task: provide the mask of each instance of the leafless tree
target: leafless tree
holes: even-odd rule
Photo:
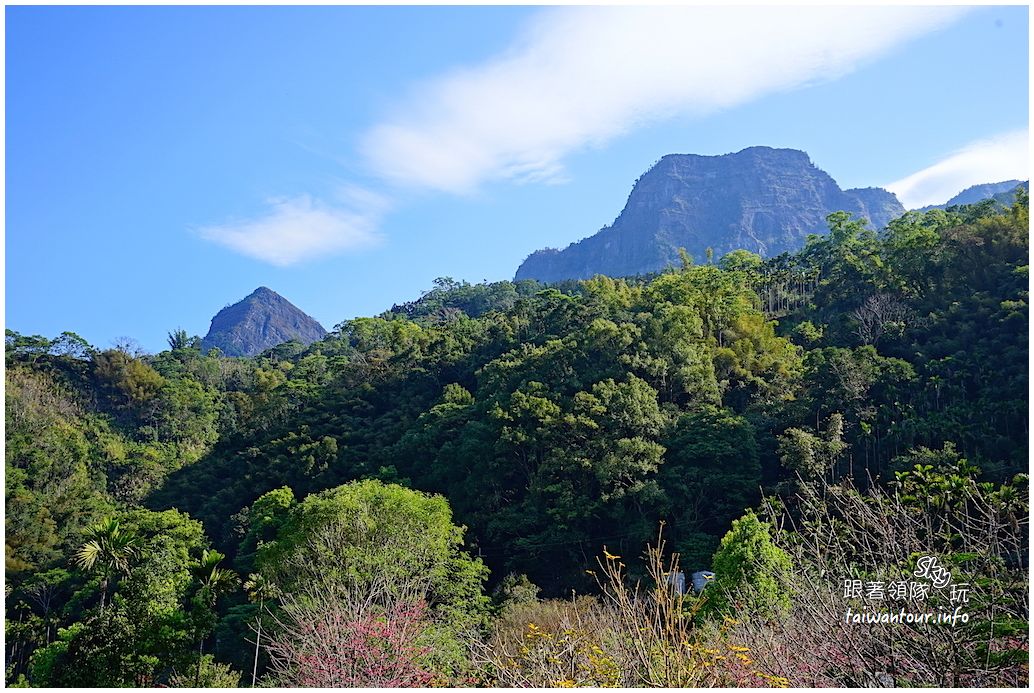
[[[868,297],[852,314],[858,325],[856,333],[864,345],[876,345],[883,336],[891,331],[902,332],[913,317],[913,312],[899,299],[891,294],[883,293],[878,293]]]
[[[874,485],[863,494],[848,482],[819,489],[803,485],[794,515],[769,503],[767,510],[771,520],[790,532],[781,532],[776,542],[791,555],[796,569],[783,580],[793,606],[787,617],[771,620],[738,613],[736,622],[724,627],[720,640],[743,644],[757,668],[797,686],[885,686],[897,683],[913,686],[1024,686],[1028,676],[1026,667],[1028,603],[1026,553],[1028,512],[1025,498],[1012,485],[997,489],[960,478],[949,480],[945,490],[915,494],[885,491]],[[921,582],[913,573],[920,557],[936,557],[950,574],[950,585],[925,595],[908,593],[899,599],[868,590],[897,583]],[[856,622],[848,613],[933,613],[931,622]],[[936,623],[936,613],[966,613],[967,622]],[[845,587],[857,579],[868,594],[848,596]],[[950,598],[965,588],[967,602]]]

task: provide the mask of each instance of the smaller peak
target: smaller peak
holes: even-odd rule
[[[279,294],[265,286],[260,286],[252,292],[248,297],[260,297],[279,296]]]

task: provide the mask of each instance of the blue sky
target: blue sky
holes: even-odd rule
[[[155,352],[177,326],[203,336],[214,312],[265,284],[328,326],[418,297],[439,275],[472,281],[510,279],[523,258],[539,247],[560,247],[593,233],[618,215],[636,178],[666,153],[723,154],[756,144],[803,149],[844,187],[884,185],[898,193],[908,207],[944,200],[970,184],[1028,176],[1028,8],[743,8],[327,7],[7,7],[6,17],[6,326],[50,336],[73,329],[101,348],[126,335]]]

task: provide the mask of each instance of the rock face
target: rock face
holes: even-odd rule
[[[275,346],[291,340],[297,340],[307,345],[324,337],[328,333],[320,324],[277,293],[265,287],[260,287],[241,301],[219,311],[212,320],[210,330],[202,342],[202,349],[219,348],[226,356],[253,356]]]
[[[926,211],[932,209],[945,209],[952,206],[973,204],[987,199],[994,198],[998,200],[1010,199],[1010,205],[1015,189],[1019,186],[1027,185],[1018,180],[1008,180],[1003,182],[974,185],[962,191],[943,204],[924,207],[919,211]]]
[[[841,209],[867,218],[877,229],[905,211],[893,193],[877,188],[842,190],[830,176],[812,164],[807,154],[799,150],[752,147],[733,154],[710,156],[672,154],[664,157],[636,182],[623,211],[611,226],[562,250],[548,249],[537,251],[527,258],[516,272],[516,279],[534,279],[545,282],[588,278],[594,275],[625,276],[655,272],[680,263],[678,249],[684,247],[697,262],[704,262],[707,248],[713,249],[715,259],[741,247],[766,257],[801,248],[808,234],[827,232],[825,216]]]

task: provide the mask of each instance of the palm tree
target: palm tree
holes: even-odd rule
[[[277,593],[276,586],[260,574],[252,573],[244,584],[249,600],[259,604],[259,610],[257,620],[257,633],[253,668],[252,687],[256,687],[257,677],[257,664],[259,655],[262,630],[262,617],[265,600],[275,597]]]
[[[132,560],[139,554],[140,538],[133,531],[121,529],[118,519],[110,518],[87,529],[87,540],[75,555],[75,563],[86,572],[98,572],[101,577],[100,612],[103,616],[108,587],[113,576],[129,574]]]
[[[219,595],[231,591],[239,585],[239,579],[235,572],[227,569],[219,568],[218,565],[226,556],[218,551],[205,549],[199,559],[191,565],[191,571],[199,586],[197,594],[198,601],[209,609],[214,609]],[[203,634],[199,639],[199,657],[195,682],[195,686],[200,685],[204,638]]]

